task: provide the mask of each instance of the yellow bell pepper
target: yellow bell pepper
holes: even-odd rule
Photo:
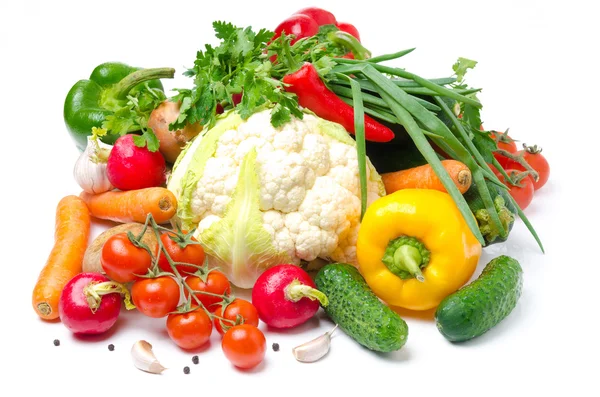
[[[473,274],[482,251],[481,245],[472,233],[450,195],[436,190],[416,189],[404,189],[380,198],[370,205],[362,220],[357,243],[357,254],[359,270],[374,293],[387,304],[414,310],[427,310],[435,307],[448,295],[456,291],[468,281]]]

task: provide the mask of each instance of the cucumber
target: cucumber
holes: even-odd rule
[[[465,341],[482,335],[509,315],[516,305],[522,290],[522,269],[518,261],[510,257],[504,255],[491,260],[486,266],[478,279],[447,297],[441,302],[436,311],[435,316],[437,328],[446,339],[453,342]]]
[[[517,210],[509,196],[508,191],[486,180],[486,185],[492,197],[496,211],[501,221],[505,231],[499,231],[491,221],[489,213],[480,195],[475,183],[465,192],[464,197],[471,211],[477,220],[480,231],[486,243],[485,246],[506,241],[513,227]]]
[[[371,350],[382,352],[388,352],[399,350],[406,342],[408,334],[408,327],[405,321],[395,312],[379,300],[377,296],[370,289],[362,276],[354,266],[342,263],[333,263],[325,266],[318,272],[315,278],[317,289],[326,294],[329,300],[328,304],[324,309],[328,316],[347,334],[360,344]]]

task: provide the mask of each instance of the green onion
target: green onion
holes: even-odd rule
[[[361,214],[360,218],[361,222],[366,211],[367,205],[367,199],[368,191],[367,186],[366,163],[366,151],[364,115],[363,96],[360,85],[349,76],[343,76],[349,79],[352,89],[352,93],[354,113],[355,136],[357,147],[357,156],[359,172],[361,199]]]

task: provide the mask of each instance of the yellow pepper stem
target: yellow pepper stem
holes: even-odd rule
[[[422,242],[413,237],[406,236],[402,236],[389,242],[385,252],[384,256],[381,260],[393,274],[403,279],[415,278],[424,283],[425,279],[421,271],[422,267],[426,266],[430,258],[430,253]]]
[[[420,269],[420,266],[422,259],[421,255],[418,249],[409,245],[403,245],[395,251],[394,256],[394,261],[396,265],[408,271],[412,275],[420,282],[426,281]]]

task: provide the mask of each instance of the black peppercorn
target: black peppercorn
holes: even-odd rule
[[[183,370],[184,374],[189,374],[190,372],[190,368],[187,366],[185,366]]]
[[[272,349],[275,351],[279,351],[279,344],[277,343],[273,343],[272,345]]]
[[[58,346],[60,345],[60,341],[57,339],[56,338],[53,342],[54,346]]]
[[[109,344],[108,346],[108,350],[110,351],[114,351],[115,347],[113,344]]]
[[[199,357],[196,355],[192,357],[192,361],[194,364],[198,364],[199,362]]]

